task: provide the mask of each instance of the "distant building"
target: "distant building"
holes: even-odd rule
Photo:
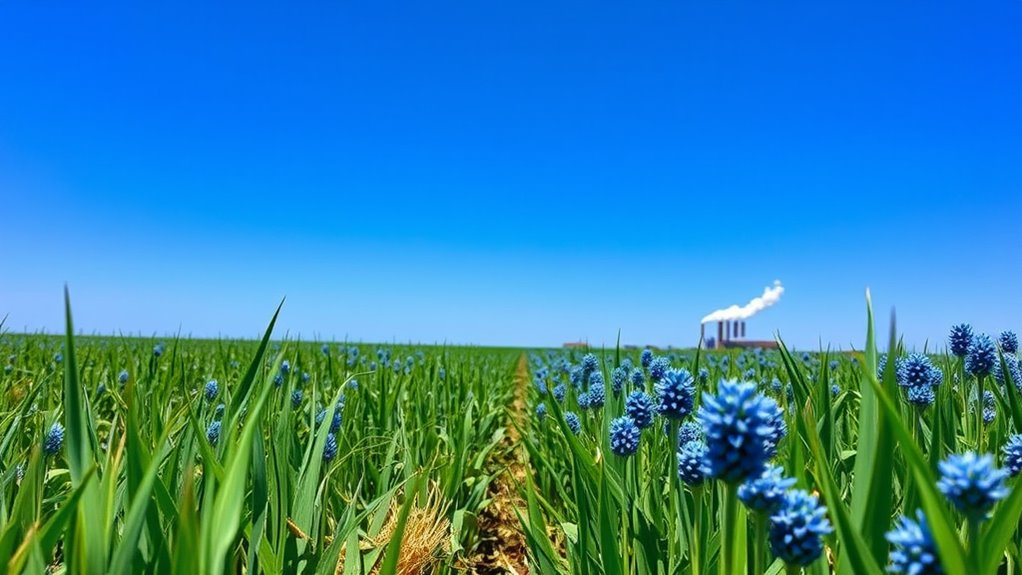
[[[774,349],[778,347],[777,342],[772,340],[746,340],[746,322],[743,320],[717,321],[717,337],[706,337],[706,324],[701,324],[701,338],[704,348],[711,349],[752,348]]]

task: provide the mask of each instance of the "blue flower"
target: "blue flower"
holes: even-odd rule
[[[877,372],[876,376],[878,381],[882,381],[886,370],[887,364],[888,359],[887,354],[881,354],[878,360],[877,368]]]
[[[65,430],[63,426],[58,422],[54,422],[46,434],[43,445],[43,451],[45,455],[50,456],[57,454],[61,449],[63,443]]]
[[[964,323],[952,326],[949,336],[949,346],[951,351],[955,356],[964,357],[968,352],[973,337],[971,325]]]
[[[290,365],[288,360],[284,360],[281,364],[279,369],[281,374],[286,375],[290,372]]]
[[[62,363],[63,359],[63,357],[62,353],[58,352],[54,354],[54,361],[57,363]]]
[[[748,479],[738,487],[737,497],[752,511],[773,514],[779,509],[786,491],[795,485],[796,481],[794,478],[785,478],[782,467],[774,465],[768,465],[760,476]]]
[[[589,376],[598,370],[599,366],[599,362],[595,355],[591,353],[588,353],[582,357],[581,365],[583,380],[587,380]]]
[[[547,414],[547,409],[546,404],[541,402],[537,405],[536,410],[536,415],[540,421],[544,420]]]
[[[611,383],[612,391],[615,397],[619,397],[628,378],[628,370],[624,366],[615,368],[612,372]]]
[[[762,473],[767,461],[775,447],[780,432],[777,421],[780,410],[776,401],[757,392],[755,383],[721,380],[716,395],[705,393],[698,414],[698,419],[704,428],[707,440],[709,468],[711,476],[729,483],[739,483]]]
[[[704,442],[704,433],[701,425],[693,421],[686,421],[680,427],[678,433],[678,445],[681,446],[693,441]]]
[[[338,447],[335,433],[331,432],[327,434],[322,456],[323,460],[327,462],[333,460],[337,453]]]
[[[564,413],[564,418],[567,425],[573,434],[578,435],[581,431],[581,422],[577,414],[573,412],[569,411]]]
[[[1022,368],[1016,355],[1007,353],[1002,355],[1005,365],[1007,366],[1011,381],[1018,387],[1022,384]],[[1001,365],[1001,361],[995,361],[993,369],[993,374],[999,385],[1003,386],[1007,385],[1007,379]]]
[[[645,382],[645,378],[642,369],[638,368],[634,368],[632,371],[630,376],[633,386],[638,387],[643,387]]]
[[[773,392],[778,394],[782,392],[783,388],[782,382],[776,377],[774,377],[771,382],[771,389]]]
[[[208,381],[205,385],[204,390],[204,395],[205,399],[209,402],[213,401],[217,395],[219,390],[218,382],[214,379]]]
[[[154,346],[153,351],[153,355],[156,357],[160,357],[163,353],[165,348],[163,343],[158,343]]]
[[[707,446],[700,441],[692,441],[686,443],[681,446],[677,454],[678,462],[678,471],[679,477],[684,484],[694,487],[702,485],[709,473],[709,469],[706,463]]]
[[[693,379],[690,373],[684,369],[673,369],[665,372],[662,378],[655,384],[655,390],[657,401],[657,413],[669,419],[682,419],[689,415],[693,409],[695,390]]]
[[[606,397],[605,394],[605,389],[602,383],[595,385],[591,385],[587,394],[589,399],[589,407],[592,409],[600,409],[604,406]]]
[[[562,383],[555,386],[552,391],[555,400],[559,403],[563,403],[565,398],[566,392],[566,385]]]
[[[977,376],[985,376],[990,374],[997,359],[997,354],[996,347],[990,337],[985,334],[977,334],[973,339],[968,351],[965,362],[966,370],[971,374]]]
[[[653,351],[647,348],[641,352],[640,357],[640,363],[643,368],[648,368],[653,360]]]
[[[440,369],[439,367],[438,374],[439,378],[441,381],[445,380],[446,376],[446,372],[445,368],[441,367]]]
[[[343,414],[344,406],[343,402],[339,402],[335,408],[335,412],[331,421],[330,432],[333,433],[337,433],[339,430],[343,420]]]
[[[577,394],[576,399],[577,405],[581,411],[585,411],[589,409],[591,405],[589,395],[586,391],[581,393]]]
[[[309,373],[305,372],[303,372],[301,376],[301,381],[304,383],[309,381],[311,377]]]
[[[101,383],[97,386],[97,395],[101,395],[105,393],[106,389],[105,384]]]
[[[576,389],[580,389],[582,385],[583,381],[583,372],[581,367],[577,366],[570,369],[569,375],[569,379],[572,384]]]
[[[303,394],[302,389],[293,389],[291,396],[291,403],[293,408],[298,408],[302,402]]]
[[[841,390],[840,386],[836,383],[832,383],[831,388],[831,394],[836,396],[840,394]]]
[[[223,415],[225,410],[225,404],[221,403],[216,406],[216,407],[214,411],[214,416],[217,420],[218,419],[222,418]]]
[[[984,391],[983,398],[984,399],[983,404],[984,404],[982,414],[983,420],[985,424],[989,424],[993,422],[996,417],[996,407],[995,398],[992,391],[988,389]]]
[[[764,413],[768,415],[771,429],[766,440],[768,458],[776,455],[779,444],[787,436],[787,426],[783,411],[774,401],[771,405],[764,407]]]
[[[625,412],[635,423],[640,429],[644,429],[648,427],[652,424],[653,412],[653,400],[648,394],[640,390],[635,390],[628,395],[625,401]]]
[[[638,449],[641,432],[639,428],[633,420],[627,416],[622,416],[612,420],[609,431],[611,451],[617,455],[625,457],[633,455]]]
[[[354,390],[358,390],[359,388],[359,383],[357,379],[355,378],[351,378],[347,384],[349,389]]]
[[[906,387],[921,386],[923,385],[928,386],[932,385],[932,375],[935,368],[929,357],[923,354],[917,353],[912,353],[907,356],[897,363],[897,383],[901,386]]]
[[[918,408],[923,409],[932,405],[935,400],[935,393],[933,389],[930,385],[917,385],[905,388],[907,401]]]
[[[921,510],[917,510],[916,515],[918,523],[905,516],[901,516],[894,530],[887,533],[886,538],[893,545],[889,555],[890,563],[887,572],[903,575],[941,575],[945,573],[940,561],[938,552],[924,514]]]
[[[1004,486],[1008,471],[995,468],[992,455],[977,455],[972,451],[960,455],[954,454],[939,463],[940,479],[937,484],[938,489],[956,508],[972,521],[984,519],[997,501],[1007,496],[1010,491]]]
[[[214,420],[208,426],[206,432],[206,437],[211,446],[215,447],[219,443],[222,425],[220,420]]]
[[[705,384],[709,379],[709,370],[704,367],[699,368],[698,375],[698,380],[700,384]]]
[[[834,371],[838,369],[839,367],[839,362],[836,360],[830,360],[828,364],[828,367],[830,371]]]
[[[1022,434],[1015,434],[1009,437],[1002,449],[1004,464],[1011,476],[1017,476],[1022,470]]]
[[[119,382],[122,386],[127,383],[129,377],[129,373],[126,369],[122,369],[119,374],[118,378]]]
[[[650,380],[656,383],[660,381],[671,367],[668,358],[664,357],[657,357],[650,363],[649,370]]]
[[[773,554],[789,565],[807,567],[821,555],[823,547],[822,537],[832,532],[832,527],[826,516],[826,508],[819,505],[817,498],[802,490],[793,490],[786,493],[779,508],[770,518],[769,542]]]
[[[282,375],[278,373],[278,374],[275,375],[273,382],[276,387],[281,387],[283,383],[283,379]]]
[[[321,347],[321,352],[325,355],[329,355],[330,351],[330,348],[328,344],[323,344]]]
[[[999,344],[1003,353],[1008,354],[1016,353],[1018,349],[1018,338],[1016,334],[1010,330],[1006,330],[1001,333],[998,339]]]

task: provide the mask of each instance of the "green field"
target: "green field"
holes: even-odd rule
[[[789,350],[667,351],[648,357],[621,349],[533,350],[275,340],[273,315],[262,341],[75,337],[69,304],[66,336],[3,334],[0,341],[0,573],[570,573],[579,575],[812,573],[871,574],[894,572],[991,574],[1018,572],[1022,496],[1002,448],[1022,426],[1016,352],[998,344],[985,359],[972,350],[960,357],[941,349],[913,355],[900,347],[894,325],[882,345],[864,311],[865,350],[846,353]],[[753,484],[767,464],[776,465],[773,492],[756,493]],[[993,462],[953,459],[968,452],[993,454]],[[925,517],[921,531],[900,521]]]

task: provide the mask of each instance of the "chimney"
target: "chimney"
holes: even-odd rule
[[[700,349],[704,347],[705,335],[705,324],[701,324],[700,336],[700,340],[698,346]]]
[[[744,320],[741,323],[740,337],[745,338],[746,336],[746,323]]]
[[[733,324],[733,339],[738,339],[739,335],[739,328],[740,322],[736,320]]]

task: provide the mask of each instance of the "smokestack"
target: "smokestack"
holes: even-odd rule
[[[733,324],[733,339],[738,339],[739,337],[739,333],[740,321],[735,321]]]
[[[724,325],[722,321],[717,321],[717,338],[715,346],[718,350],[722,346],[723,342],[723,325]]]
[[[745,338],[746,336],[746,322],[742,320],[741,325],[741,330],[740,337]]]

